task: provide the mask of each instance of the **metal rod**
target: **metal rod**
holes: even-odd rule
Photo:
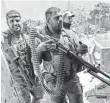
[[[82,63],[82,64],[88,68],[92,71],[97,71],[97,72],[102,74],[106,77],[110,79],[110,76],[105,73],[99,69],[95,67],[86,61],[84,60],[80,57],[79,57],[72,52],[70,50],[69,53]]]
[[[110,82],[109,82],[101,77],[99,76],[95,73],[91,71],[88,71],[89,73],[103,82],[109,85],[110,87]]]

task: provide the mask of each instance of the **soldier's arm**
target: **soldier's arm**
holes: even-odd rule
[[[2,40],[1,38],[1,46],[2,52],[5,58],[4,58],[6,61],[9,67],[9,68],[14,69],[12,68],[17,68],[17,66],[15,62],[14,63],[14,59],[16,56],[13,51],[12,47],[8,45],[6,45],[7,43],[5,45],[5,38],[9,37],[7,35],[7,34],[4,35],[3,33],[1,36]]]
[[[67,47],[69,50],[71,50],[71,44],[68,39],[67,39],[68,37],[63,36],[63,35],[65,35],[65,33],[62,35],[62,37],[61,37],[61,42],[65,47]],[[80,53],[85,53],[85,50],[84,49],[86,49],[86,48],[82,49],[81,47],[83,46],[80,46],[81,44],[79,44],[80,39],[77,40],[77,50],[78,50],[78,52],[80,52]],[[77,62],[77,65],[78,67],[77,67],[77,72],[81,72],[83,69],[82,65],[79,62]],[[76,38],[72,37],[70,39],[72,40],[72,39],[77,39],[78,37],[76,36]],[[75,43],[76,43],[76,42]],[[83,50],[84,50],[84,51]],[[70,58],[71,58],[71,57]]]
[[[67,36],[65,32],[62,32],[61,36],[60,37],[60,43],[65,47],[68,49],[72,48],[71,47],[71,45],[70,41],[69,41]]]
[[[75,42],[77,46],[77,47],[81,45],[79,44],[82,43],[80,39],[76,33],[74,32],[72,33],[74,33],[72,37],[71,37]]]
[[[8,31],[5,31],[1,33],[1,41],[2,47],[5,42],[5,38],[8,38]]]
[[[5,43],[4,42],[4,36],[5,35],[1,34],[1,44]]]
[[[7,34],[2,33],[1,36],[1,49],[3,53],[3,54],[5,57],[7,61],[11,61],[11,59],[9,55],[8,54],[8,50],[5,50],[9,48],[7,47],[9,46],[5,45],[5,38],[9,37],[8,36]]]
[[[5,35],[1,34],[1,49],[4,56],[4,44],[3,46],[4,42],[4,36]]]
[[[47,83],[48,81],[52,80],[53,77],[49,71],[49,68],[47,68],[48,66],[46,65],[49,65],[44,63],[47,62],[51,62],[52,58],[50,52],[50,48],[48,48],[52,46],[50,45],[53,43],[50,43],[54,40],[50,41],[52,40],[47,40],[47,41],[40,43],[37,48],[36,51],[38,54],[41,61],[41,65],[39,65],[39,67],[41,71],[43,77],[44,77]],[[52,69],[52,68],[51,67],[51,69]]]
[[[82,42],[76,33],[75,32],[72,38],[75,42],[77,46],[77,51],[79,55],[83,55],[83,54],[87,53],[88,49],[87,51],[88,48],[87,45],[82,43]]]

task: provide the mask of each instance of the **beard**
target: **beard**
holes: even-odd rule
[[[63,22],[64,29],[65,28],[70,29],[71,25],[72,24],[68,23]]]
[[[19,25],[13,25],[12,28],[10,28],[12,32],[16,35],[20,35],[21,30],[21,26]]]
[[[14,25],[12,26],[13,32],[17,32],[21,31],[21,26],[19,25]]]
[[[16,25],[9,26],[10,29],[14,32],[20,32],[21,30],[21,25],[20,24],[16,24]]]
[[[59,34],[60,33],[62,29],[58,27],[54,28],[56,27],[53,28],[54,32],[56,32],[56,34]]]
[[[61,32],[62,28],[62,21],[60,22],[59,23],[57,26],[52,26],[52,29],[58,34]]]

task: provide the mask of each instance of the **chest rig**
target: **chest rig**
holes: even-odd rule
[[[17,44],[17,52],[24,65],[26,68],[28,75],[29,75],[33,78],[35,78],[34,71],[33,70],[33,66],[31,60],[31,51],[29,45],[25,42],[28,42],[24,39],[20,40]]]
[[[9,30],[8,32],[3,35],[5,35],[4,38],[3,48],[5,52],[6,57],[9,64],[11,64],[11,63],[13,59],[13,55],[10,50],[10,47],[15,53],[17,58],[18,57],[21,59],[24,66],[25,68],[26,66],[27,73],[34,78],[35,76],[34,77],[33,67],[31,61],[31,53],[29,45],[28,46],[27,42],[24,37],[22,33],[21,36],[19,39],[14,38],[14,36]]]
[[[32,28],[30,31],[30,44],[32,55],[33,66],[35,71],[36,71],[43,86],[47,93],[51,94],[52,95],[59,93],[60,90],[62,90],[64,81],[64,77],[65,73],[64,72],[64,68],[65,68],[63,64],[64,64],[63,61],[64,56],[62,55],[64,55],[62,51],[60,50],[59,49],[58,56],[58,57],[56,61],[58,66],[58,68],[55,68],[57,72],[56,73],[56,80],[57,78],[56,82],[56,85],[54,91],[53,89],[49,89],[45,84],[44,79],[42,75],[42,73],[40,69],[42,69],[38,66],[40,66],[42,62],[41,62],[43,58],[38,54],[41,54],[42,50],[38,49],[35,49],[36,45],[35,41],[35,37],[39,38],[42,42],[43,40],[45,41],[50,39],[48,35],[43,33],[41,34],[37,33],[35,28]],[[44,31],[46,30],[44,29],[43,29]]]

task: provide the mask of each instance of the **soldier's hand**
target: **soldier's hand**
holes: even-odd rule
[[[45,51],[49,50],[56,49],[56,43],[55,45],[54,40],[50,39],[51,40],[48,40],[39,44],[37,48],[39,51]]]
[[[88,52],[88,48],[86,44],[81,44],[77,49],[78,53],[82,54],[82,55]]]
[[[94,64],[94,66],[98,69],[100,69],[100,64]],[[98,73],[98,71],[94,69],[93,71],[92,69],[93,72]]]

